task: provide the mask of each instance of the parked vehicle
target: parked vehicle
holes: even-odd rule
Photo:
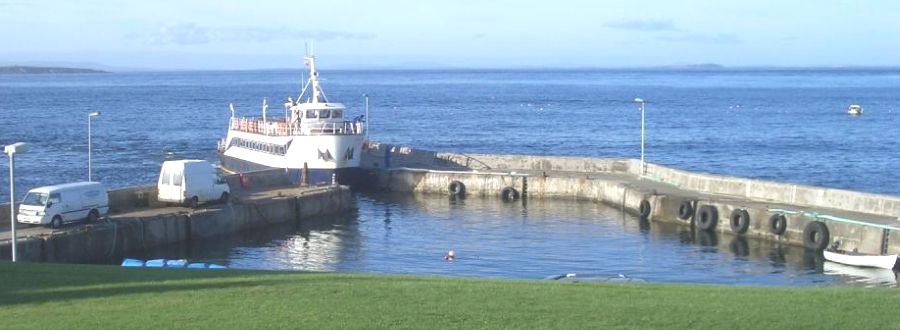
[[[226,182],[218,175],[216,169],[206,160],[177,160],[175,161],[167,161],[162,164],[161,172],[158,184],[158,201],[181,204],[191,207],[196,207],[201,203],[213,201],[227,202],[230,192]]]
[[[68,222],[84,220],[89,223],[95,221],[109,212],[108,194],[106,187],[98,182],[76,182],[42,187],[33,189],[28,192],[19,207],[17,221],[21,223],[41,225],[48,225],[53,228],[57,228]]]

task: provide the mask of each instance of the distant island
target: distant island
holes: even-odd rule
[[[49,74],[72,73],[108,73],[108,72],[99,70],[79,68],[55,67],[22,66],[15,65],[13,66],[0,66],[0,74]]]

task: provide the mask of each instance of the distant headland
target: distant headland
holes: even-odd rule
[[[22,66],[15,65],[11,66],[0,66],[0,74],[48,74],[81,73],[109,73],[106,71],[99,70],[80,68],[56,67],[26,66]]]

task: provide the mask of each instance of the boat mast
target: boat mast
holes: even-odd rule
[[[319,103],[320,101],[321,89],[317,80],[318,74],[316,70],[315,63],[315,56],[309,56],[305,58],[310,70],[310,80],[312,90],[312,94],[311,103]]]

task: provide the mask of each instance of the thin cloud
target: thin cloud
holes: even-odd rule
[[[178,23],[176,24],[169,24],[161,26],[158,30],[147,39],[147,44],[158,45],[166,45],[170,44],[181,45],[192,45],[209,43],[211,40],[208,30],[192,23]]]
[[[673,22],[668,20],[623,20],[625,21],[607,22],[602,26],[609,28],[633,31],[648,31],[652,32],[663,31],[676,31],[678,30]]]
[[[374,34],[337,31],[317,30],[299,30],[280,28],[259,28],[255,27],[243,28],[230,27],[212,28],[203,27],[193,23],[177,23],[163,25],[149,36],[145,38],[145,43],[153,45],[194,45],[221,42],[257,42],[262,43],[290,39],[294,40],[301,39],[312,39],[320,41],[343,39],[348,40],[369,40],[375,38]]]
[[[670,41],[685,42],[703,44],[738,44],[742,42],[739,36],[732,34],[718,34],[708,35],[688,33],[686,34],[671,36],[660,36],[655,39],[666,41]]]

